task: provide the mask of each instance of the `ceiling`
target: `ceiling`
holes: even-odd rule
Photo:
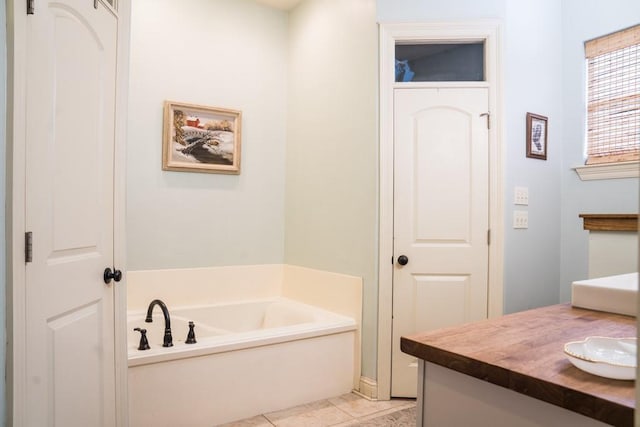
[[[255,0],[256,2],[270,6],[276,8],[283,10],[289,10],[295,7],[302,0]]]

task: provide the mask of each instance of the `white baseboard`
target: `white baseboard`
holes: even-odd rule
[[[365,377],[360,377],[359,390],[353,392],[359,395],[368,399],[373,400],[377,400],[378,393],[377,392],[377,383],[375,380]]]

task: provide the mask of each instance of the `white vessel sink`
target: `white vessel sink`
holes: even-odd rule
[[[572,283],[572,305],[578,307],[613,313],[633,316],[637,315],[638,272],[626,274],[578,281]]]

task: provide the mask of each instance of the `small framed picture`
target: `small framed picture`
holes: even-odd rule
[[[164,107],[163,157],[162,169],[170,171],[197,172],[233,174],[240,174],[241,120],[241,112],[234,110],[166,101]]]
[[[537,114],[527,113],[526,118],[526,157],[547,160],[547,145],[548,123],[548,118]]]

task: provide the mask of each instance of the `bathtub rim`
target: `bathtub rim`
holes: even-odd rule
[[[128,367],[140,366],[214,354],[243,350],[263,346],[274,345],[285,342],[350,332],[357,333],[358,329],[358,323],[355,319],[314,306],[284,297],[270,297],[268,298],[250,299],[239,301],[214,304],[205,304],[176,307],[171,310],[177,311],[188,309],[266,302],[284,302],[305,307],[321,317],[318,321],[308,322],[292,325],[205,337],[194,344],[187,344],[180,342],[169,348],[153,347],[149,350],[139,351],[136,343],[128,343],[127,348]],[[127,313],[127,317],[140,315],[141,311],[135,310]]]

